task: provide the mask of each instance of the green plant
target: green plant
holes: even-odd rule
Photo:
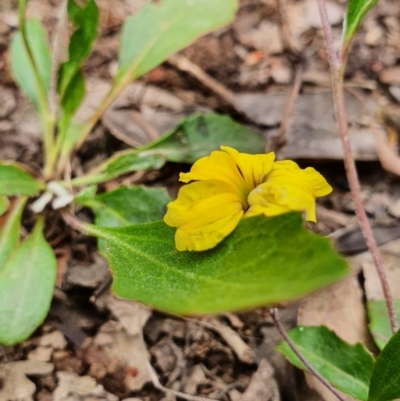
[[[40,177],[33,177],[25,167],[12,162],[0,162],[0,209],[3,213],[8,209],[9,196],[14,200],[0,233],[0,320],[11,322],[0,330],[0,344],[12,344],[24,340],[41,324],[49,309],[55,280],[56,258],[42,235],[47,208],[60,209],[65,220],[75,227],[99,238],[100,251],[109,261],[114,277],[114,291],[116,295],[142,301],[166,311],[187,314],[201,314],[240,309],[295,299],[343,277],[348,271],[347,263],[336,253],[328,240],[311,233],[304,228],[299,214],[286,214],[271,218],[260,216],[242,220],[236,231],[215,248],[205,252],[176,252],[174,240],[174,230],[161,221],[169,196],[165,190],[137,187],[121,187],[107,193],[98,194],[96,185],[133,171],[157,169],[167,162],[192,163],[224,144],[250,154],[262,153],[266,145],[261,137],[227,117],[214,114],[195,115],[183,120],[179,126],[148,145],[114,154],[107,160],[83,175],[63,180],[65,169],[108,107],[129,84],[199,37],[230,22],[233,18],[237,7],[237,0],[164,0],[160,4],[144,6],[138,14],[127,19],[123,25],[118,67],[111,89],[91,116],[83,124],[75,121],[74,116],[85,94],[85,81],[81,68],[90,53],[97,34],[99,14],[95,1],[89,0],[81,7],[72,0],[67,1],[68,17],[75,29],[69,40],[69,57],[67,61],[57,60],[57,49],[50,51],[45,31],[38,20],[25,20],[25,0],[19,2],[20,31],[13,38],[11,49],[11,63],[15,80],[36,109],[42,130],[44,164]],[[29,196],[29,206],[39,217],[31,235],[19,244],[21,218]],[[92,208],[95,214],[95,225],[79,222],[70,211],[69,204]],[[38,197],[32,204],[31,197]]]

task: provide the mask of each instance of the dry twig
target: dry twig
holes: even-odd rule
[[[238,109],[234,103],[234,93],[227,88],[219,82],[209,75],[197,65],[191,62],[190,60],[183,56],[178,54],[176,54],[169,58],[168,63],[174,66],[180,70],[188,73],[197,79],[205,86],[215,93],[223,99],[229,104],[236,109]]]
[[[290,129],[292,122],[293,118],[293,113],[300,91],[302,83],[302,79],[303,71],[302,67],[299,65],[296,70],[295,78],[294,82],[293,87],[287,101],[281,123],[278,130],[277,134],[270,139],[267,144],[266,148],[266,152],[277,151],[285,145],[287,141],[287,134]]]

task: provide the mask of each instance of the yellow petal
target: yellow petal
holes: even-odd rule
[[[168,209],[164,219],[165,223],[171,226],[178,228],[175,239],[176,246],[178,250],[193,250],[200,251],[212,248],[220,242],[233,231],[243,215],[243,205],[239,197],[232,186],[223,181],[215,180],[206,180],[204,181],[194,182],[182,187],[176,200],[168,204]]]
[[[312,168],[302,169],[293,161],[286,160],[275,162],[270,173],[266,176],[265,183],[260,185],[249,194],[248,201],[250,208],[246,215],[247,217],[257,213],[271,216],[289,211],[296,211],[305,212],[307,220],[316,222],[316,214],[315,197],[322,196],[328,194],[332,189],[322,176]]]
[[[306,219],[315,222],[316,220],[315,207],[315,200],[311,192],[293,183],[273,182],[268,181],[265,183],[260,185],[250,193],[248,200],[250,207],[245,217],[248,217],[257,214],[264,214],[267,216],[272,216],[291,211],[306,212]]]
[[[274,162],[273,168],[271,172],[268,176],[268,180],[273,177],[277,179],[282,176],[286,177],[286,180],[290,175],[294,181],[298,179],[301,180],[301,184],[306,186],[312,193],[314,197],[318,197],[325,196],[332,192],[332,188],[327,182],[323,176],[313,168],[309,167],[303,170],[294,162],[290,160],[286,160],[282,161]]]
[[[244,216],[245,218],[250,217],[252,217],[258,215],[264,215],[268,217],[270,217],[278,215],[292,211],[291,209],[286,206],[283,206],[272,203],[270,203],[266,206],[265,206],[257,204],[252,205],[247,211]]]
[[[206,223],[203,219],[189,223],[178,228],[175,235],[175,240],[176,248],[180,251],[202,251],[214,248],[218,244],[234,230],[243,216],[244,211],[235,204],[231,203],[213,210],[213,221],[208,220]]]
[[[251,155],[253,154],[240,153],[236,150],[230,147],[225,146],[221,146],[221,149],[231,155],[235,162],[241,174],[248,185],[249,188],[254,189],[255,187],[263,182],[264,178],[271,170],[273,166],[275,157],[274,153]]]
[[[307,167],[304,171],[307,175],[309,181],[310,181],[313,188],[313,192],[315,197],[320,197],[325,196],[332,192],[332,188],[321,174],[311,167]]]
[[[236,166],[234,159],[228,154],[222,151],[213,151],[210,156],[204,157],[194,163],[189,173],[180,173],[180,181],[187,183],[190,181],[213,180],[213,179],[223,181],[231,185],[235,188],[239,188],[243,187],[243,180]]]

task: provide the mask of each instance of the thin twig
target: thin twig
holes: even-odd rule
[[[293,120],[293,113],[300,91],[302,83],[303,68],[299,64],[296,70],[295,77],[292,89],[287,101],[282,119],[277,134],[270,139],[267,144],[266,151],[268,152],[273,151],[277,151],[285,145],[287,141],[287,134],[289,130]]]
[[[329,390],[341,401],[346,401],[344,397],[318,372],[302,354],[298,349],[287,333],[279,320],[278,315],[277,309],[271,308],[269,312],[274,324],[276,328],[293,352],[299,359],[309,371],[311,373]]]
[[[234,103],[234,93],[227,88],[219,82],[209,75],[197,65],[191,62],[190,60],[183,56],[178,54],[176,54],[168,59],[168,63],[174,66],[180,70],[188,73],[194,77],[211,90],[218,95],[223,99],[229,104],[236,109],[236,105]]]
[[[349,184],[355,207],[355,211],[365,240],[373,259],[381,284],[387,308],[392,331],[395,334],[398,329],[398,323],[393,301],[388,281],[378,246],[373,235],[361,198],[361,191],[356,166],[352,154],[348,132],[348,127],[344,99],[343,76],[344,66],[340,64],[338,57],[334,49],[332,30],[327,17],[327,13],[324,0],[317,0],[323,28],[328,58],[331,70],[333,93],[335,108],[335,115],[341,140],[344,153],[344,163]]]
[[[155,388],[168,394],[171,394],[177,397],[185,399],[191,401],[205,401],[216,400],[214,399],[208,398],[191,395],[187,394],[171,389],[167,388],[161,384],[156,373],[153,368],[150,364],[151,363],[147,361],[147,369],[151,380]]]
[[[158,139],[160,136],[160,134],[154,126],[143,118],[143,116],[138,112],[134,110],[131,113],[132,120],[141,128],[143,129],[149,140],[153,141]],[[138,147],[137,143],[134,147]]]

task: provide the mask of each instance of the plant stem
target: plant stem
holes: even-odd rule
[[[351,192],[355,207],[355,211],[365,240],[373,259],[381,284],[388,312],[391,327],[393,334],[397,332],[398,328],[398,323],[393,301],[388,281],[378,246],[373,235],[361,198],[361,191],[356,166],[352,154],[348,132],[348,127],[345,107],[343,81],[345,57],[342,57],[343,63],[339,60],[334,48],[332,30],[327,17],[327,13],[324,0],[317,0],[324,33],[326,46],[331,72],[335,115],[341,140],[344,153],[344,163]]]
[[[344,397],[323,377],[321,375],[310,363],[302,354],[298,349],[287,333],[279,320],[278,315],[277,309],[274,308],[269,310],[270,315],[276,328],[291,349],[294,353],[300,360],[308,370],[311,373],[329,390],[341,401],[346,401]]]
[[[113,85],[109,92],[103,100],[100,105],[93,114],[83,127],[76,144],[75,145],[75,150],[79,149],[79,148],[83,143],[97,123],[105,111],[109,108],[116,98],[121,92],[131,81],[131,79],[123,79],[113,84]],[[60,158],[58,162],[57,171],[60,172],[64,169],[66,163],[70,155],[69,152],[64,152],[61,148]]]

